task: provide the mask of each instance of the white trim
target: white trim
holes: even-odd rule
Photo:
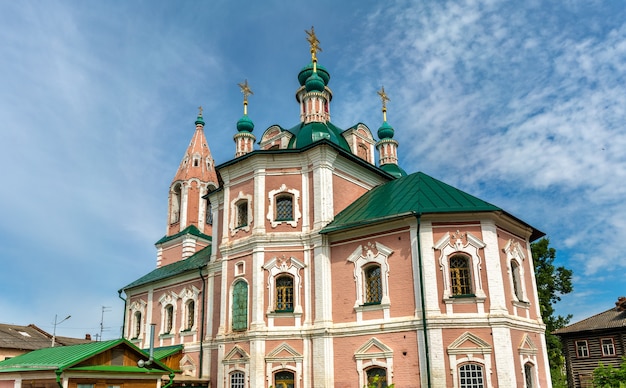
[[[267,218],[269,220],[272,227],[273,228],[282,223],[286,223],[295,228],[297,225],[298,221],[301,217],[300,209],[299,205],[300,193],[297,189],[287,189],[286,185],[283,183],[279,189],[269,191],[268,195],[269,203]],[[287,193],[291,195],[292,200],[292,204],[293,220],[277,220],[275,212],[275,203],[276,199],[279,195],[284,193]]]
[[[359,386],[367,386],[367,375],[366,370],[375,366],[385,369],[386,371],[387,384],[390,385],[393,383],[393,350],[375,337],[373,337],[355,351],[354,356],[356,360],[356,366],[359,377]]]
[[[252,207],[252,195],[248,194],[245,196],[241,190],[238,195],[231,201],[230,206],[231,211],[230,214],[230,228],[231,236],[234,236],[238,231],[243,230],[249,232],[253,220]],[[242,226],[237,226],[238,212],[238,208],[237,203],[242,200],[247,200],[247,221],[246,225]]]

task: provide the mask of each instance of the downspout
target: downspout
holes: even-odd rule
[[[423,264],[422,260],[421,243],[420,233],[421,225],[421,213],[414,213],[417,221],[417,248],[418,260],[420,279],[421,291],[420,289],[422,317],[423,325],[424,342],[426,357],[427,379],[427,387],[431,388],[431,373],[430,358],[427,323],[425,307],[424,286]]]
[[[203,266],[198,268],[200,277],[202,282],[202,303],[201,307],[200,338],[200,348],[199,361],[200,367],[199,378],[203,378],[203,344],[204,338],[205,316],[206,290],[206,281],[202,274],[202,270]],[[168,388],[168,384],[167,386],[162,388]]]
[[[170,381],[164,386],[161,388],[169,388],[174,382],[175,373],[172,370],[169,375]]]
[[[121,289],[119,290],[118,291],[118,296],[120,299],[124,301],[124,306],[123,319],[121,331],[121,338],[124,338],[125,336],[125,323],[126,315],[127,303],[127,299],[121,297],[121,293],[124,291]]]
[[[56,382],[59,388],[64,388],[62,383],[61,382],[61,374],[64,372],[60,369],[59,369],[55,371],[56,375]]]

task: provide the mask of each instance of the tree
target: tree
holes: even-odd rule
[[[593,375],[593,382],[595,387],[610,388],[619,388],[626,387],[626,357],[623,357],[621,365],[617,368],[614,368],[610,366],[604,366],[601,362],[599,367],[594,370]]]
[[[572,315],[563,316],[559,315],[555,315],[554,305],[561,300],[561,295],[567,294],[573,291],[572,280],[572,271],[562,266],[557,267],[553,264],[556,257],[556,249],[549,247],[549,238],[544,238],[531,244],[531,248],[534,264],[541,315],[546,327],[546,337],[547,349],[551,372],[554,380],[562,380],[564,359],[562,352],[562,345],[559,338],[551,333],[567,325],[571,319]]]

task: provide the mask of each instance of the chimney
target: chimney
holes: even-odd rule
[[[85,340],[91,341],[92,340],[91,338],[91,334],[87,333],[85,336]]]
[[[615,302],[617,311],[626,311],[626,297],[622,296],[620,296],[619,298],[618,296],[618,300],[616,303]]]

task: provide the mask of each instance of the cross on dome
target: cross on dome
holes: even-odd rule
[[[247,112],[248,96],[254,94],[249,87],[247,79],[242,83],[238,83],[238,87],[239,86],[244,97],[243,104],[244,102],[244,114],[247,114]]]

